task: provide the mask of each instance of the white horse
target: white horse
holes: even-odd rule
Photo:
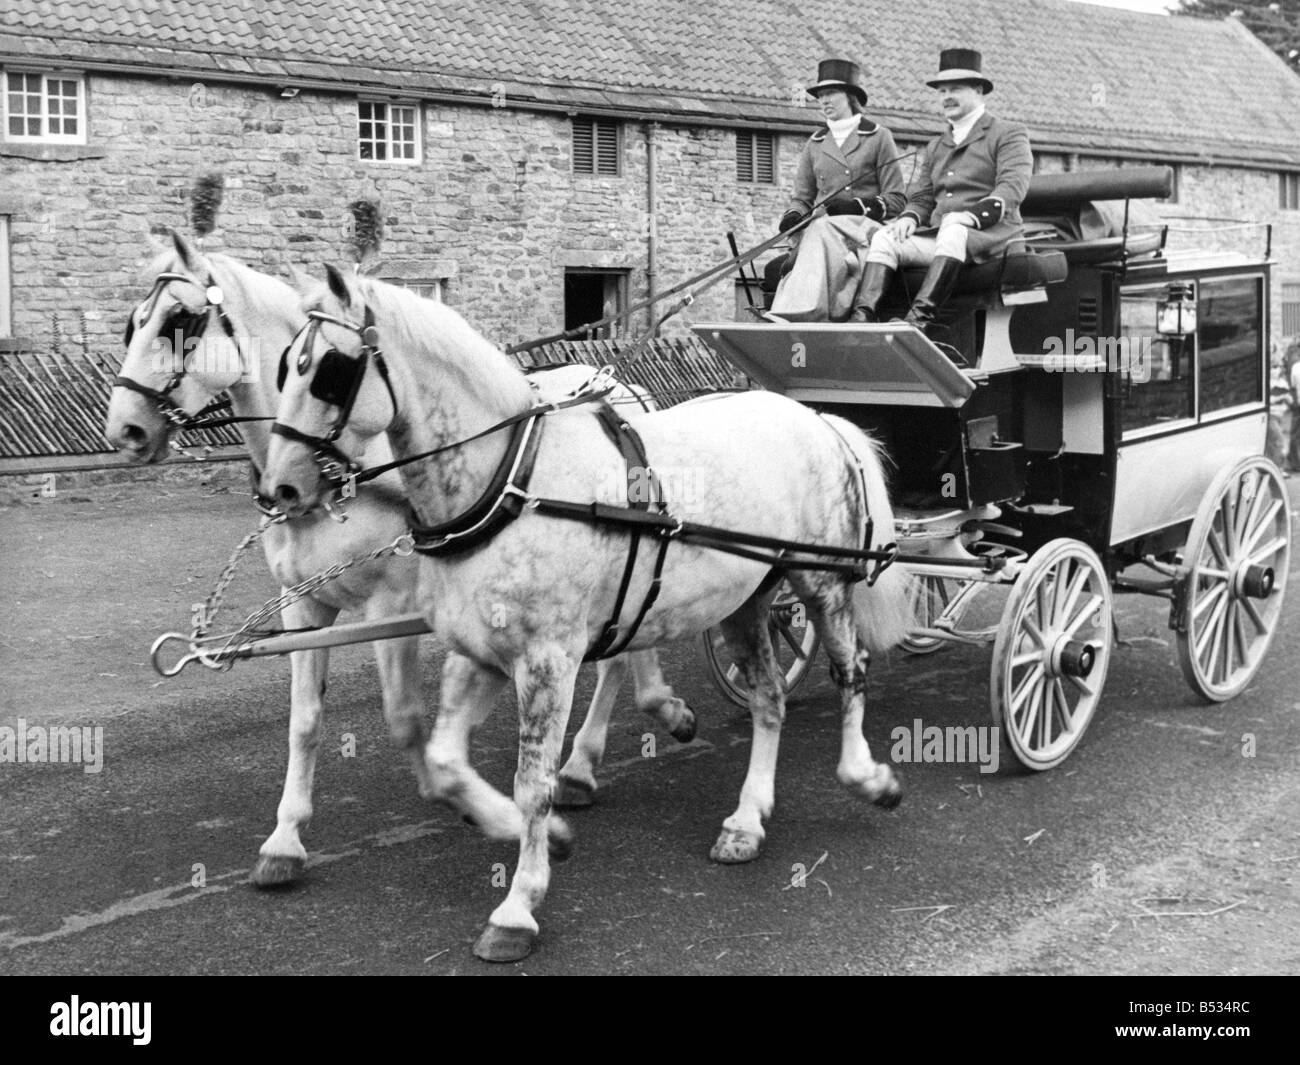
[[[589,504],[625,462],[595,416],[586,408],[540,418],[540,442],[521,514],[472,551],[425,558],[420,577],[420,607],[460,657],[444,675],[441,708],[426,752],[435,791],[488,831],[497,812],[479,802],[480,786],[467,760],[467,739],[508,680],[515,682],[520,714],[520,743],[514,795],[526,823],[509,895],[494,912],[474,951],[487,961],[517,960],[530,952],[539,928],[533,915],[549,887],[548,832],[555,833],[552,792],[579,664],[609,617],[623,573],[630,535],[621,528],[569,520],[533,505],[541,497]],[[385,431],[398,458],[425,455],[536,407],[536,398],[518,369],[453,311],[372,279],[346,278],[331,266],[327,286],[304,300],[312,321],[288,353],[290,365],[261,486],[288,514],[313,514],[331,490],[309,441],[338,426],[344,452]],[[630,417],[654,468],[691,472],[696,491],[691,499],[668,500],[674,518],[789,540],[861,549],[869,516],[888,539],[893,521],[880,455],[868,437],[843,420],[821,417],[795,402],[767,392],[704,399],[661,412]],[[749,769],[736,811],[725,820],[711,857],[738,863],[758,856],[774,801],[774,773],[785,702],[765,624],[776,567],[669,536],[661,590],[630,646],[645,648],[720,624],[750,690],[754,732]],[[901,567],[890,567],[871,586],[842,573],[793,568],[787,574],[826,643],[842,702],[842,743],[837,776],[849,790],[885,806],[896,804],[902,792],[890,766],[874,761],[862,731],[868,649],[894,646],[908,631],[909,578]],[[455,523],[498,477],[517,447],[511,432],[501,431],[400,467],[419,524]],[[628,624],[649,589],[659,538],[647,534],[622,619]]]
[[[112,392],[105,431],[107,438],[134,462],[157,462],[166,455],[175,424],[165,414],[194,414],[223,390],[229,393],[234,415],[251,419],[239,427],[256,468],[265,468],[270,423],[278,401],[276,378],[280,356],[305,321],[297,291],[224,255],[202,255],[182,237],[174,235],[174,251],[163,252],[150,267],[151,296],[132,312],[131,337],[120,375],[153,394],[118,385]],[[269,526],[262,538],[267,564],[284,587],[394,540],[408,530],[401,478],[394,472],[357,491],[341,524],[320,510]],[[251,880],[264,887],[289,883],[300,877],[307,854],[300,837],[312,814],[312,783],[319,746],[329,651],[293,652],[288,767],[275,830],[262,846]],[[566,769],[567,806],[591,803],[613,704],[630,667],[636,683],[636,703],[683,743],[694,737],[695,715],[664,681],[655,652],[627,655],[601,663],[592,704]],[[343,610],[360,611],[367,620],[414,612],[417,558],[390,556],[351,569],[282,612],[285,627],[329,626]],[[435,792],[423,755],[425,737],[417,636],[374,642],[385,713],[393,738],[409,755],[422,795]],[[559,396],[587,382],[594,370],[572,365],[536,375],[547,395]],[[376,440],[366,456],[376,464],[392,458],[385,439]],[[453,675],[464,668],[453,653],[444,668]],[[515,813],[512,838],[517,838],[521,822]]]

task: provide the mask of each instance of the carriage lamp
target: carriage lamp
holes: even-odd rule
[[[1157,332],[1164,336],[1186,336],[1196,331],[1197,323],[1197,306],[1192,285],[1188,283],[1173,283],[1166,288],[1165,298],[1157,303]]]

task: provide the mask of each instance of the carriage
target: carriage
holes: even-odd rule
[[[1279,624],[1289,559],[1289,505],[1280,471],[1265,456],[1269,346],[1269,252],[1169,251],[1167,228],[1133,224],[1130,200],[1169,195],[1168,167],[1034,177],[1025,203],[1026,241],[1000,260],[967,268],[942,319],[938,345],[907,324],[701,323],[692,328],[760,385],[847,419],[881,439],[896,466],[893,483],[900,562],[921,578],[920,627],[903,645],[912,654],[929,654],[949,642],[993,644],[988,693],[992,716],[1018,761],[1032,770],[1059,765],[1080,742],[1099,702],[1116,635],[1112,595],[1125,592],[1165,597],[1184,678],[1201,699],[1222,702],[1240,693],[1255,676]],[[789,690],[806,675],[818,638],[790,594],[778,598],[770,623]],[[746,690],[716,633],[705,633],[705,653],[722,691],[742,703]],[[972,604],[995,586],[1010,588],[997,625],[963,628]],[[899,316],[921,278],[903,273],[894,297]]]

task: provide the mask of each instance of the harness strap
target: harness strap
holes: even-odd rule
[[[584,656],[584,661],[593,661],[618,655],[631,642],[644,618],[659,594],[663,567],[668,544],[667,538],[660,538],[650,587],[632,623],[619,639],[620,621],[635,569],[640,546],[641,530],[634,526],[630,533],[628,553],[610,617],[603,629]],[[644,470],[652,490],[659,513],[667,511],[660,483],[651,470],[643,442],[636,430],[605,401],[596,412],[602,427],[621,452],[629,475],[626,479],[628,505],[632,513],[649,513],[651,500],[639,497],[632,489],[633,470]]]
[[[407,518],[416,552],[432,557],[447,557],[467,552],[483,544],[522,512],[541,437],[541,411],[534,410],[531,417],[515,424],[503,459],[486,489],[472,506],[451,520],[435,525],[423,525],[412,506],[408,505]]]

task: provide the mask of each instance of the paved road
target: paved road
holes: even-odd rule
[[[285,757],[288,661],[269,660],[163,682],[148,669],[145,650],[156,632],[181,627],[251,519],[246,503],[232,492],[96,490],[0,512],[6,609],[0,622],[1,724],[103,726],[103,768],[0,763],[0,973],[929,973],[1066,972],[1207,973],[1300,971],[1300,636],[1300,597],[1292,594],[1278,641],[1254,686],[1228,706],[1199,706],[1184,686],[1159,602],[1125,597],[1117,606],[1125,644],[1113,659],[1102,708],[1081,748],[1057,771],[1025,776],[1006,763],[993,775],[964,764],[904,765],[905,801],[890,813],[849,798],[836,784],[837,700],[822,665],[791,703],[766,854],[746,868],[711,865],[706,853],[739,791],[747,756],[748,722],[711,688],[693,643],[668,649],[665,669],[700,715],[700,739],[681,747],[625,706],[617,715],[598,806],[572,815],[578,850],[553,876],[538,953],[519,966],[484,967],[469,952],[516,857],[420,799],[382,723],[374,668],[364,647],[336,652],[325,727],[337,745],[354,735],[356,755],[321,758],[307,879],[291,890],[262,894],[245,883],[258,846],[273,825]],[[888,754],[894,726],[986,724],[987,653],[958,647],[921,660],[900,655],[876,670],[868,737],[877,755]],[[514,765],[513,708],[503,704],[476,740],[476,762],[497,786],[508,786]],[[241,614],[274,591],[260,563],[253,565],[232,609]],[[440,658],[430,642],[424,671],[432,691]],[[1242,756],[1245,733],[1254,737],[1254,757]],[[651,732],[657,757],[642,757]]]

